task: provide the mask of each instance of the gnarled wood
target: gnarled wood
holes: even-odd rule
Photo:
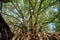
[[[21,32],[17,32],[16,36],[15,34],[14,37],[13,36],[12,40],[60,40],[60,32],[47,33],[45,32],[39,32],[35,33],[35,34],[30,31],[31,32],[27,32],[27,34],[22,33],[22,30]],[[19,30],[18,29],[18,31],[19,31]],[[19,34],[20,34],[20,35],[19,36]],[[23,34],[23,35],[22,36],[22,34]]]

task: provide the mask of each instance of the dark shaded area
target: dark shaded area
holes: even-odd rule
[[[12,1],[10,0],[0,0],[0,2],[2,2],[6,3]]]
[[[7,24],[4,20],[0,14],[0,28],[1,40],[5,40],[3,39],[7,40],[11,40],[9,39],[12,38],[13,34],[10,30],[9,26]]]
[[[60,0],[59,1],[60,3]]]

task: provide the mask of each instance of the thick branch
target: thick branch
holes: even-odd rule
[[[32,17],[31,8],[31,4],[30,0],[29,1],[29,10],[30,16],[29,20],[30,24],[29,25],[32,30],[33,28]]]
[[[41,9],[42,2],[45,0],[41,0],[37,13],[35,20],[34,26],[37,27],[38,17],[39,12]],[[36,31],[36,28],[35,29]]]
[[[13,4],[16,9],[21,15],[23,18],[24,16],[21,9],[18,10],[18,9],[15,5],[13,1],[11,3]]]

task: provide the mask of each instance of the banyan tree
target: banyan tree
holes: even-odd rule
[[[29,20],[30,26],[29,24],[30,29],[31,30],[27,31],[28,30],[26,25],[25,24],[24,16],[21,11],[22,10],[20,10],[22,17],[21,18],[23,19],[22,26],[23,27],[21,27],[17,30],[16,34],[12,33],[8,25],[4,19],[3,20],[2,14],[2,10],[3,12],[2,7],[3,5],[1,4],[5,3],[12,2],[12,0],[0,0],[0,40],[60,40],[60,31],[56,32],[49,33],[47,32],[42,32],[42,27],[39,27],[41,28],[37,31],[36,32],[37,25],[38,21],[37,23],[38,16],[37,15],[36,19],[34,24],[33,26],[32,19],[33,17],[31,11],[31,6],[33,5],[30,4],[30,0],[29,1],[29,14],[30,12],[29,18],[30,16]],[[41,1],[41,2],[39,6],[40,10],[41,8],[41,3],[44,1],[42,0]],[[38,14],[39,12],[39,8],[37,14],[38,15],[40,15]],[[34,10],[34,6],[32,9]],[[54,20],[53,18],[52,22]],[[34,11],[32,12],[34,13]],[[60,2],[59,1],[59,3],[60,3]],[[53,3],[52,2],[52,4],[53,4]],[[14,4],[14,6],[15,6],[15,5]],[[46,8],[45,7],[45,9],[46,9]],[[34,16],[35,16],[36,15],[34,15]],[[16,19],[17,19],[17,18],[16,17]]]

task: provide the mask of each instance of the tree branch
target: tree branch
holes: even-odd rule
[[[30,31],[32,29],[33,29],[32,17],[31,8],[31,4],[30,0],[29,1],[29,11],[30,15],[29,19],[29,23]],[[32,31],[33,31],[34,30],[32,30]]]
[[[13,4],[16,9],[22,16],[23,19],[24,16],[21,9],[19,11],[18,9],[15,5],[13,1],[11,3]]]
[[[6,13],[3,14],[14,18],[20,22],[22,23],[19,19],[15,17],[8,14],[4,14]]]
[[[53,5],[58,1],[57,0],[46,7],[45,8],[44,7],[40,9],[43,9],[42,11],[39,12],[39,13],[43,13],[48,7],[50,7]],[[37,14],[40,15],[40,14]],[[44,8],[44,9],[43,8]]]
[[[34,27],[35,25],[35,31],[37,27],[38,17],[39,12],[41,9],[42,2],[45,0],[41,0],[37,13],[35,20]]]

